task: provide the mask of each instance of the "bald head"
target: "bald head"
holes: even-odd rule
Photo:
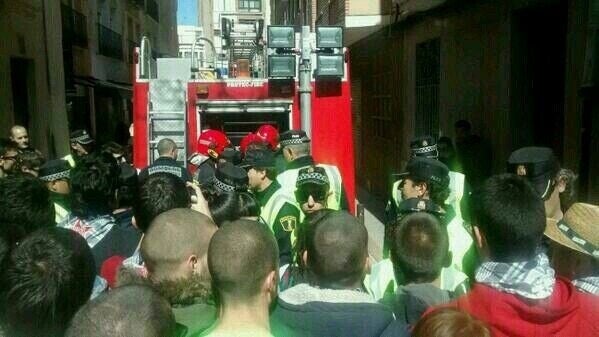
[[[157,280],[182,278],[198,272],[206,274],[201,276],[207,276],[207,270],[201,268],[202,260],[205,267],[209,242],[218,228],[209,217],[190,209],[173,209],[159,215],[153,221],[143,239],[141,247],[141,253],[152,279]],[[198,263],[199,267],[192,264]]]
[[[29,139],[27,130],[24,126],[16,125],[11,128],[10,133],[10,138],[20,149],[24,149],[29,147]]]
[[[307,266],[318,286],[336,288],[346,288],[353,287],[361,282],[364,275],[368,253],[368,234],[366,228],[354,217],[344,211],[335,211],[309,228],[306,235],[307,261]]]
[[[214,287],[224,299],[245,300],[253,298],[259,294],[264,281],[271,272],[278,270],[278,248],[273,234],[267,226],[259,222],[248,220],[237,220],[223,225],[213,237],[210,243],[208,255],[208,264]]]
[[[167,138],[163,138],[158,142],[157,146],[157,150],[160,156],[168,156],[172,157],[176,160],[176,154],[177,146],[175,142],[171,139]]]

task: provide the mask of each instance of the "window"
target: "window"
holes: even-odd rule
[[[238,0],[238,8],[241,10],[261,10],[261,1],[263,0]]]
[[[440,70],[440,39],[436,38],[417,44],[416,49],[416,78],[415,93],[416,107],[415,116],[416,136],[430,135],[436,137],[439,131],[439,92]]]

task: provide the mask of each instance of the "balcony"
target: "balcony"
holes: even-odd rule
[[[85,48],[89,47],[88,46],[87,21],[86,16],[61,3],[62,30],[63,38],[63,46],[67,46],[73,45]]]
[[[118,33],[105,26],[98,24],[98,32],[99,54],[109,57],[121,60],[123,59],[123,49],[122,36]]]
[[[147,14],[157,22],[159,22],[159,10],[158,3],[154,0],[146,0],[146,10]]]

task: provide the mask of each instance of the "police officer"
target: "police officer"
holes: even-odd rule
[[[405,172],[398,176],[403,179],[400,188],[402,195],[402,199],[415,198],[430,200],[440,207],[446,213],[445,220],[447,227],[449,239],[449,249],[452,254],[452,265],[456,270],[461,271],[470,276],[474,275],[474,270],[476,263],[476,253],[473,243],[473,238],[466,228],[463,220],[457,214],[452,205],[445,203],[450,194],[449,185],[449,170],[446,165],[435,159],[418,157],[411,159],[406,168]]]
[[[343,209],[347,210],[348,206],[342,182],[341,174],[336,166],[323,164],[315,164],[310,152],[310,140],[303,130],[290,130],[280,134],[280,144],[283,155],[287,163],[286,170],[278,175],[277,179],[283,188],[292,192],[295,188],[298,175],[300,169],[305,167],[317,165],[325,170],[330,182],[330,193],[327,200],[328,208],[335,210]]]
[[[393,264],[389,258],[385,258],[372,266],[371,273],[366,278],[364,283],[371,294],[376,300],[383,298],[386,293],[394,293],[398,285],[404,284],[401,275],[397,275],[394,271]],[[417,212],[426,212],[438,218],[443,223],[447,223],[449,214],[430,199],[414,197],[402,200],[398,206],[397,211],[398,217],[392,223],[385,227],[385,237],[392,237],[393,231],[402,218],[409,214]],[[464,294],[469,288],[469,280],[467,275],[450,265],[449,267],[444,267],[441,271],[439,288],[453,292],[456,295]]]
[[[558,179],[558,173],[560,169],[560,165],[556,157],[551,149],[546,147],[525,147],[512,152],[507,163],[509,173],[513,173],[523,177],[529,181],[543,200],[545,204],[546,217],[556,220],[560,220],[563,216],[560,199],[560,193],[564,192],[566,187],[564,182]]]
[[[326,171],[323,167],[315,166],[309,166],[299,170],[298,177],[296,183],[295,198],[300,207],[304,216],[306,216],[320,210],[328,207],[327,203],[330,192],[330,183]]]
[[[230,147],[231,143],[226,134],[217,130],[207,129],[202,132],[198,138],[197,147],[197,152],[190,157],[188,161],[197,168],[194,177],[200,184],[204,184],[208,182],[213,178],[219,158],[222,154],[225,148]]]
[[[449,184],[450,194],[445,203],[452,205],[457,215],[463,219],[463,211],[467,212],[466,208],[468,203],[467,196],[468,194],[465,182],[465,175],[459,172],[449,171]],[[434,137],[428,136],[414,138],[411,142],[410,147],[412,158],[421,157],[434,159],[438,159],[439,155],[438,147]],[[387,221],[394,221],[396,217],[396,210],[402,199],[400,188],[401,179],[393,181],[390,199],[387,205],[386,211],[387,215]],[[391,178],[398,178],[396,174]]]
[[[67,155],[63,159],[68,161],[71,167],[75,167],[76,163],[80,158],[93,152],[95,143],[93,138],[91,138],[89,134],[86,130],[82,129],[72,131],[70,135],[70,140],[71,154]]]
[[[139,181],[142,182],[146,180],[148,176],[157,173],[168,173],[176,176],[186,182],[191,182],[192,178],[187,169],[177,163],[178,153],[178,149],[176,144],[172,139],[164,138],[158,142],[157,147],[159,157],[152,164],[140,171],[139,176]]]
[[[70,176],[70,164],[65,160],[58,159],[48,161],[41,166],[39,172],[39,179],[43,181],[50,192],[50,198],[54,204],[55,212],[55,222],[59,223],[66,218],[70,211],[70,202],[69,198],[70,190],[69,180]]]
[[[255,195],[261,206],[261,216],[264,221],[272,230],[276,238],[279,247],[280,261],[280,265],[282,268],[291,263],[292,259],[291,251],[292,243],[291,235],[299,221],[300,211],[295,202],[281,187],[281,185],[276,181],[277,173],[275,166],[275,160],[273,152],[267,149],[248,150],[240,166],[246,169],[250,189]]]

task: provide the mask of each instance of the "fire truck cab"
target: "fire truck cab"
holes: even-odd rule
[[[300,99],[297,69],[295,76],[286,78],[266,78],[269,56],[266,49],[261,52],[259,48],[249,48],[251,53],[243,53],[234,38],[230,44],[230,54],[228,77],[212,68],[199,68],[193,58],[163,58],[153,59],[148,40],[144,38],[136,54],[134,69],[133,102],[133,136],[134,166],[141,169],[152,163],[158,156],[156,147],[159,140],[166,137],[173,139],[180,149],[178,159],[182,165],[189,166],[187,159],[196,151],[198,135],[205,129],[217,129],[225,132],[234,145],[239,145],[240,139],[263,124],[272,124],[281,132],[291,129],[301,129]],[[315,162],[336,165],[341,172],[350,212],[355,213],[355,190],[353,137],[348,59],[348,53],[343,49],[344,76],[335,78],[321,78],[312,74],[311,85],[311,123],[310,127],[311,149]]]

